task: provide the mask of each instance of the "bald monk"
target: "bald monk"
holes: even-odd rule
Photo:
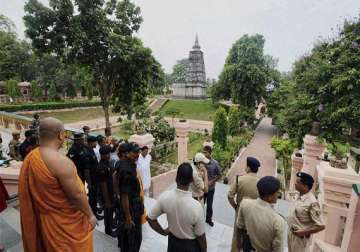
[[[24,252],[53,252],[57,251],[68,252],[84,252],[93,251],[92,231],[96,224],[96,219],[88,203],[82,182],[77,175],[75,166],[72,161],[65,156],[61,155],[59,151],[65,139],[64,132],[64,126],[60,121],[54,118],[46,118],[40,122],[39,130],[40,142],[40,146],[32,151],[25,159],[21,171],[19,185],[19,192],[21,224]]]

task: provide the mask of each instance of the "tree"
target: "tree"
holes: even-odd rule
[[[291,172],[291,156],[296,146],[295,142],[294,142],[290,139],[286,139],[274,137],[273,138],[271,142],[271,147],[275,150],[276,154],[276,158],[281,161],[283,180],[283,184],[285,190],[287,187],[287,182],[289,179]]]
[[[237,108],[233,106],[233,107],[230,108],[229,113],[229,123],[228,121],[229,129],[229,135],[234,136],[238,134],[240,130],[240,114]]]
[[[171,74],[171,82],[174,83],[184,83],[186,82],[188,59],[181,59],[183,60],[179,60],[173,67],[173,70]]]
[[[305,55],[296,61],[291,76],[291,83],[283,84],[273,92],[271,100],[271,107],[275,108],[276,114],[276,124],[282,130],[288,133],[290,137],[295,138],[300,143],[305,134],[309,132],[311,127],[312,122],[317,121],[321,122],[321,132],[320,137],[324,138],[330,143],[338,140],[342,140],[348,137],[343,133],[353,128],[358,128],[360,123],[360,42],[359,38],[360,30],[360,19],[350,21],[346,21],[338,36],[332,39],[318,42],[309,54]]]
[[[231,99],[234,103],[238,103],[243,107],[254,107],[256,102],[266,93],[266,86],[275,81],[276,74],[276,61],[270,56],[264,55],[264,48],[265,40],[262,35],[257,34],[253,36],[245,35],[234,43],[228,54],[224,67],[219,78],[219,82],[213,87],[212,95],[214,100],[225,99]]]
[[[9,19],[2,15],[0,15],[0,80],[16,79],[22,81],[28,81],[33,79],[35,71],[33,69],[33,59],[31,51],[29,44],[23,41],[18,40],[17,36],[13,29],[14,29],[14,25]]]
[[[225,110],[223,107],[219,107],[215,113],[213,130],[212,133],[212,141],[220,145],[222,149],[225,149],[227,141],[228,127],[227,115]]]
[[[51,100],[58,100],[59,96],[58,98],[58,93],[56,87],[54,83],[52,83],[49,88],[49,92],[48,96],[50,99]]]
[[[155,60],[151,55],[151,50],[143,46],[140,40],[132,36],[139,30],[142,20],[140,13],[140,9],[128,0],[116,1],[118,0],[99,1],[75,0],[76,12],[72,0],[53,0],[49,2],[50,8],[46,7],[37,0],[29,0],[25,5],[25,16],[26,34],[32,41],[33,47],[40,53],[53,53],[67,63],[75,63],[91,69],[95,87],[99,92],[105,116],[106,127],[110,130],[109,112],[110,104],[114,103],[114,111],[126,111],[131,115],[133,105],[139,104],[144,101],[148,90],[148,83],[152,78]]]
[[[37,81],[36,80],[32,80],[34,81],[31,81],[31,94],[32,98],[40,98],[42,95],[42,91]]]
[[[14,98],[20,97],[21,95],[20,91],[17,85],[19,83],[15,80],[13,79],[9,79],[11,80],[6,81],[6,91],[9,97]]]
[[[172,119],[172,126],[174,126],[174,119],[175,117],[180,115],[181,113],[181,112],[178,108],[172,107],[170,108],[168,108],[165,113],[168,115],[170,115]]]

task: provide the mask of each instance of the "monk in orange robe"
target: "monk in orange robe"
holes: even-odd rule
[[[52,118],[46,118],[41,121],[39,130],[40,140],[40,147],[33,150],[26,158],[21,169],[19,184],[19,193],[21,224],[24,251],[27,252],[84,252],[93,251],[92,231],[96,224],[96,219],[89,206],[83,184],[77,175],[75,167],[71,160],[59,153],[59,151],[65,139],[64,132],[64,126],[59,120]]]

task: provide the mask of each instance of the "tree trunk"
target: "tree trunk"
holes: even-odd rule
[[[110,136],[111,134],[111,128],[109,114],[110,101],[109,103],[110,96],[108,91],[109,91],[107,84],[103,79],[98,76],[97,85],[99,89],[100,99],[101,97],[101,102],[105,117],[105,132],[109,132]]]
[[[109,109],[109,104],[107,100],[105,101],[103,101],[103,109],[105,117],[105,124],[106,130],[104,131],[108,131],[111,136],[111,126],[110,122]]]

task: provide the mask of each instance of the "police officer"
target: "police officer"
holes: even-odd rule
[[[30,129],[26,131],[25,132],[25,139],[21,145],[20,144],[19,150],[22,160],[24,160],[27,155],[28,154],[34,149],[38,146],[38,141],[35,130]]]
[[[21,144],[19,140],[20,140],[20,132],[18,131],[13,131],[12,133],[13,139],[10,141],[9,146],[9,156],[13,159],[17,161],[19,161],[21,160],[20,149],[20,144]]]
[[[97,165],[98,165],[96,157],[94,158],[95,154],[93,154],[92,149],[85,145],[85,140],[83,132],[73,132],[73,139],[74,143],[69,150],[67,155],[74,163],[77,169],[78,174],[83,183],[87,182],[88,188],[89,203],[91,207],[94,214],[96,215],[97,211],[96,189],[94,181],[95,174]]]
[[[259,179],[257,175],[258,170],[261,165],[257,159],[253,157],[247,157],[247,163],[246,174],[242,176],[237,176],[234,184],[232,184],[228,193],[228,200],[231,205],[236,211],[235,216],[235,224],[238,213],[239,207],[243,198],[249,198],[254,199],[258,198],[258,194],[257,183]],[[237,247],[237,241],[238,237],[236,234],[236,227],[234,230],[232,241],[232,245],[231,252],[239,251]],[[236,196],[236,201],[235,199]]]
[[[97,217],[99,219],[101,219],[101,216],[99,216],[99,212],[97,208],[97,203],[102,201],[99,197],[98,191],[100,190],[99,181],[96,177],[96,173],[98,166],[98,160],[94,150],[95,150],[97,142],[97,141],[96,137],[89,135],[86,142],[87,142],[85,146],[86,151],[85,160],[85,170],[90,172],[89,173],[89,177],[91,182],[89,185],[89,203],[94,213]]]
[[[243,199],[239,207],[235,230],[236,231],[238,246],[238,251],[242,250],[244,252],[271,252],[280,252],[284,251],[285,239],[284,235],[286,230],[285,220],[275,211],[273,205],[276,204],[277,200],[280,195],[280,182],[277,178],[270,176],[265,176],[258,181],[257,186],[259,198],[255,199]]]
[[[78,176],[79,176],[83,183],[85,183],[85,180],[88,184],[91,184],[89,171],[85,169],[86,161],[85,157],[87,153],[86,147],[85,144],[84,134],[81,132],[75,132],[74,131],[72,141],[73,139],[73,144],[70,148],[67,154],[67,155],[74,163],[77,169]]]
[[[125,252],[139,252],[142,240],[142,229],[141,227],[144,216],[144,203],[142,183],[137,174],[136,169],[136,162],[139,156],[140,149],[138,145],[133,143],[123,145],[126,154],[125,159],[118,163],[117,167],[118,171],[120,201],[119,218],[118,239],[120,251]]]
[[[325,227],[323,221],[321,217],[321,212],[319,204],[317,200],[311,190],[314,184],[314,180],[312,176],[308,174],[303,172],[298,172],[295,185],[295,189],[299,192],[300,196],[289,210],[289,215],[287,220],[289,228],[288,231],[288,252],[301,252],[308,251],[311,243],[311,235],[318,232],[322,231]]]
[[[112,148],[107,145],[100,148],[101,161],[100,162],[96,174],[97,179],[101,192],[102,197],[101,197],[103,205],[105,206],[104,211],[104,217],[105,233],[111,236],[116,237],[116,236],[113,232],[113,215],[114,211],[113,188],[113,183],[112,178],[114,171],[114,167],[110,161],[110,155]]]

